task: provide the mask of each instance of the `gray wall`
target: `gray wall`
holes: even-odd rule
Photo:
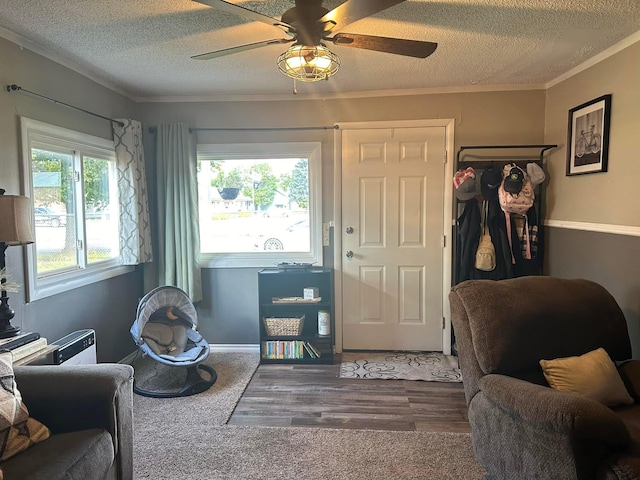
[[[198,143],[222,143],[308,141],[318,141],[322,143],[323,171],[323,223],[333,219],[334,205],[333,179],[336,166],[333,130],[291,131],[285,127],[308,126],[330,126],[347,122],[408,120],[440,118],[455,118],[455,134],[456,146],[482,143],[513,144],[541,143],[543,139],[544,111],[544,90],[523,91],[464,93],[344,99],[338,100],[302,100],[293,96],[291,100],[283,101],[164,103],[147,103],[139,105],[139,118],[148,126],[164,123],[179,122],[202,128],[265,128],[284,127],[284,130],[264,132],[255,131],[225,132],[199,131],[197,135]],[[253,344],[259,341],[258,330],[257,268],[239,268],[235,269],[203,269],[203,289],[204,301],[198,306],[200,331],[212,343]],[[331,248],[324,248],[324,266],[333,266],[333,253]],[[148,162],[153,162],[153,150],[148,137],[145,144]],[[152,163],[147,171],[154,171]]]
[[[68,108],[22,94],[8,93],[3,88],[8,84],[17,84],[28,90],[110,117],[129,117],[135,114],[136,105],[126,98],[64,67],[0,38],[0,141],[0,186],[10,194],[21,194],[22,177],[21,164],[20,115],[105,138],[112,138],[110,123]],[[132,273],[26,304],[24,290],[10,294],[10,304],[17,313],[11,323],[25,331],[36,331],[51,342],[75,330],[89,328],[96,330],[98,361],[117,361],[134,350],[135,346],[128,331],[134,319],[138,300],[142,294],[142,275],[140,269]],[[8,247],[7,252],[7,266],[14,280],[25,286],[23,254],[23,247]]]
[[[565,278],[585,278],[601,284],[613,295],[625,314],[631,339],[634,358],[640,358],[640,281],[638,272],[640,272],[640,238],[631,236],[574,230],[559,228],[549,228],[546,232],[547,253],[545,259],[545,271],[547,275]]]

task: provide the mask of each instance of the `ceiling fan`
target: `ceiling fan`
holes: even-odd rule
[[[340,46],[371,50],[418,58],[426,58],[436,50],[438,43],[349,33],[332,33],[351,23],[401,3],[406,0],[348,0],[330,11],[322,6],[322,0],[295,0],[295,6],[286,11],[279,20],[223,0],[193,0],[205,5],[279,28],[290,37],[266,40],[192,56],[191,58],[199,60],[207,60],[276,44],[293,44],[287,51],[278,57],[278,67],[281,72],[293,79],[310,82],[328,78],[337,72],[340,64],[339,58],[322,43],[327,42]]]

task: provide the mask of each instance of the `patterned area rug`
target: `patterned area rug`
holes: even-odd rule
[[[340,374],[340,378],[383,379],[416,380],[446,382],[462,382],[462,377],[457,357],[444,355],[437,352],[368,352],[350,353],[342,353],[342,360]]]

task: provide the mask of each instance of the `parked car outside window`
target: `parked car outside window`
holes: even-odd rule
[[[273,250],[298,251],[304,251],[308,250],[310,245],[309,236],[310,223],[308,217],[292,224],[282,230],[265,234],[260,234],[256,240],[256,248],[260,250]]]
[[[49,207],[34,207],[35,219],[35,226],[45,226],[58,227],[66,225],[66,215],[57,213]]]
[[[263,212],[263,216],[266,218],[284,218],[289,217],[289,209],[284,205],[273,205]]]

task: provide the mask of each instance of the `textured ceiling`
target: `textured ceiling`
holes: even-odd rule
[[[296,86],[300,95],[356,94],[362,92],[454,87],[545,84],[618,42],[640,30],[640,0],[408,0],[375,15],[347,25],[340,31],[438,42],[438,50],[428,58],[420,59],[330,45],[341,60],[341,70],[331,80]],[[201,98],[222,96],[291,95],[294,82],[277,71],[276,59],[289,45],[274,45],[206,61],[191,60],[193,55],[253,42],[285,37],[279,29],[212,8],[189,0],[3,0],[0,10],[0,35],[68,65],[137,100],[185,97]],[[233,1],[238,4],[275,18],[294,5],[293,0]],[[323,5],[330,9],[340,4],[341,0],[325,0]]]

